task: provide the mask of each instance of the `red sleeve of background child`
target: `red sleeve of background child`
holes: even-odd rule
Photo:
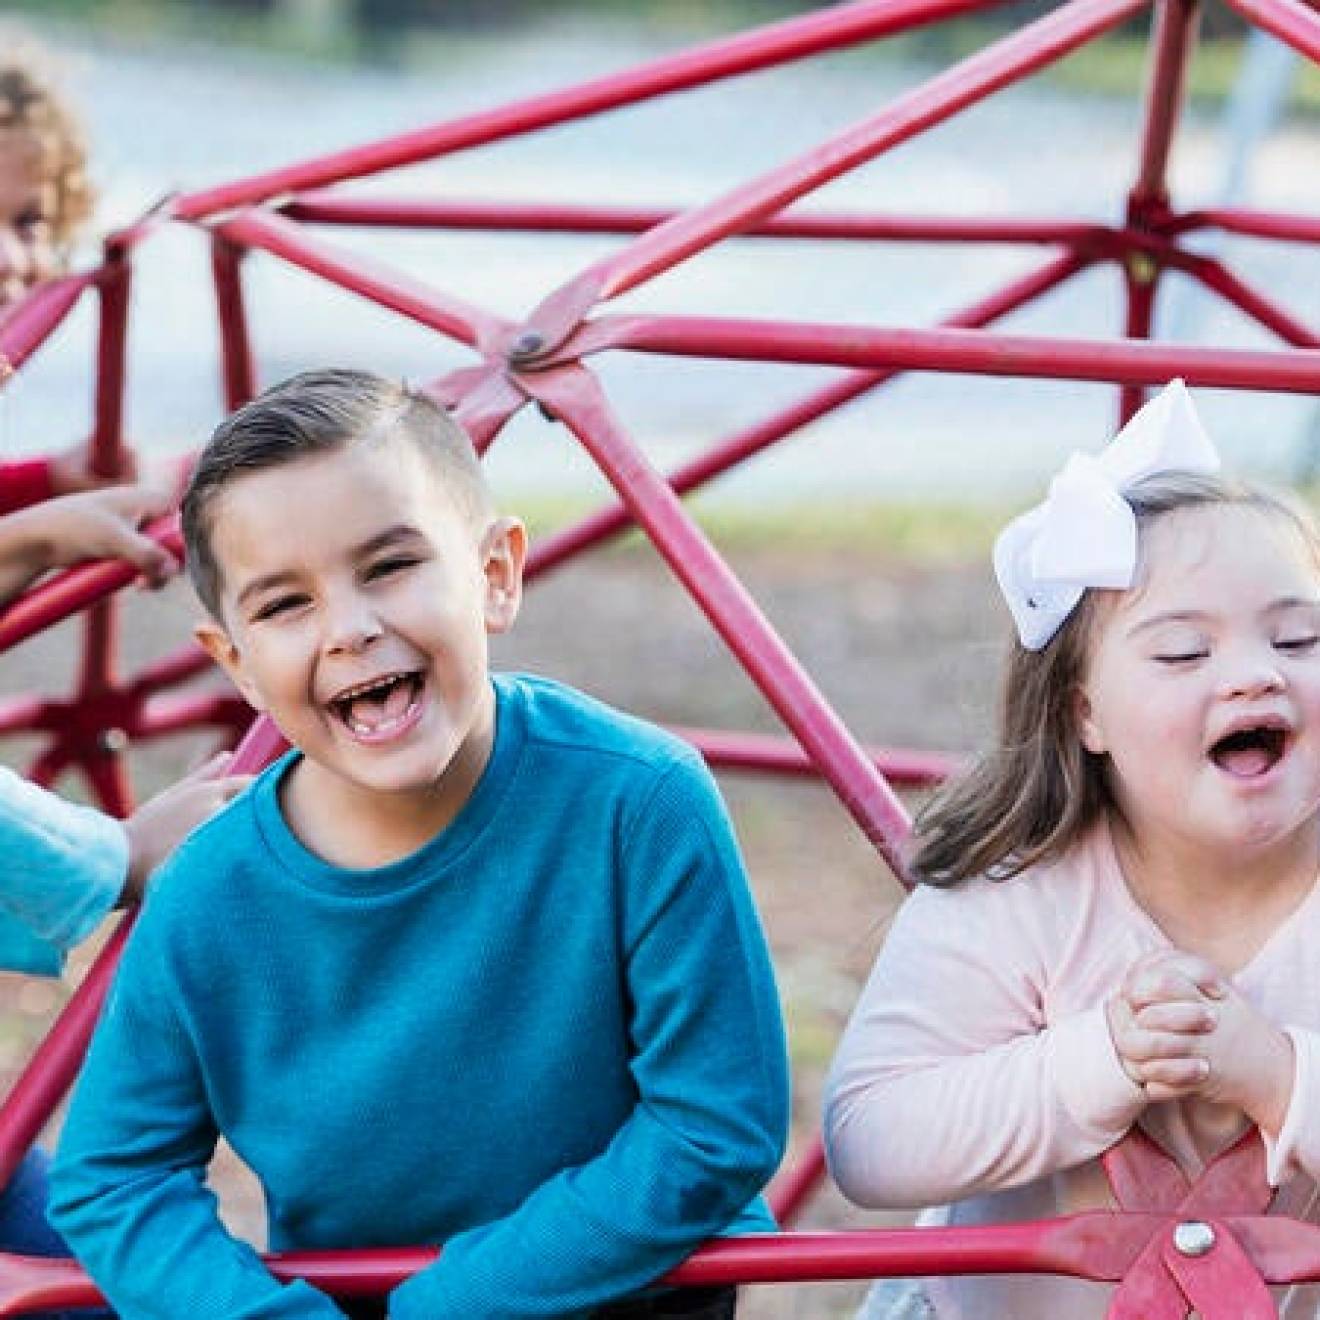
[[[52,491],[49,461],[43,458],[18,462],[0,463],[0,515],[7,514],[51,497]]]

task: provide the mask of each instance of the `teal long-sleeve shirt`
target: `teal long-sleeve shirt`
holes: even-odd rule
[[[283,821],[277,791],[288,757],[186,843],[157,881],[122,963],[69,1114],[53,1176],[53,1219],[125,1320],[338,1316],[334,1302],[302,1282],[282,1287],[221,1225],[202,1175],[221,1131],[263,1183],[274,1250],[444,1243],[442,1257],[391,1295],[391,1320],[571,1316],[645,1286],[713,1234],[772,1227],[756,1194],[782,1155],[787,1119],[786,1055],[772,973],[734,840],[713,783],[694,753],[667,735],[544,679],[497,677],[497,734],[490,763],[468,803],[447,830],[413,855],[374,871],[337,870],[305,849]]]

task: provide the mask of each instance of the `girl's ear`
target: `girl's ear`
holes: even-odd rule
[[[212,659],[227,675],[254,710],[264,712],[266,707],[258,689],[248,676],[239,651],[226,630],[213,620],[208,619],[197,624],[194,629],[194,637]]]
[[[487,634],[502,634],[511,628],[519,611],[522,593],[522,579],[527,547],[527,536],[524,524],[515,517],[499,517],[487,529],[482,540],[483,569],[486,582],[484,611]]]
[[[1099,755],[1107,752],[1107,747],[1100,724],[1096,718],[1090,697],[1083,685],[1079,684],[1072,692],[1072,713],[1079,740],[1088,752]]]

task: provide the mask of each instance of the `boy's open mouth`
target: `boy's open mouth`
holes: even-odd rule
[[[347,688],[330,700],[329,704],[337,716],[355,737],[372,740],[388,737],[404,726],[415,712],[424,683],[424,675],[419,671],[399,671]]]
[[[1210,749],[1209,756],[1218,767],[1239,778],[1256,778],[1269,772],[1284,757],[1289,741],[1289,732],[1282,724],[1263,723],[1237,729],[1214,743]]]

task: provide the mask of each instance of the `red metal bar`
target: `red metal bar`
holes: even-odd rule
[[[686,494],[739,463],[896,376],[896,370],[850,372],[779,413],[739,433],[676,471],[668,480],[676,493]],[[1007,315],[1052,290],[1089,265],[1087,260],[1075,254],[1055,259],[945,321],[949,328],[979,328]],[[592,515],[576,525],[539,539],[530,552],[525,575],[529,580],[556,567],[584,549],[619,534],[632,525],[628,510],[622,503]]]
[[[246,212],[216,225],[217,233],[241,247],[258,248],[470,346],[492,351],[508,336],[509,325],[496,316],[451,295],[442,294],[401,273],[359,255],[343,251],[320,239],[310,237],[295,223],[270,213]]]
[[[821,1140],[818,1136],[813,1139],[808,1148],[792,1165],[781,1169],[765,1193],[768,1206],[777,1223],[784,1227],[791,1227],[827,1174],[825,1151]]]
[[[0,389],[65,319],[88,286],[96,280],[96,272],[88,272],[45,282],[32,291],[0,321]]]
[[[818,778],[821,772],[799,745],[788,740],[761,735],[672,726],[671,731],[695,747],[712,768],[773,774],[783,776]],[[873,765],[893,786],[929,787],[940,783],[966,766],[966,758],[948,753],[872,747],[865,749]]]
[[[992,6],[998,0],[861,0],[717,40],[560,91],[524,99],[489,110],[187,195],[177,200],[174,211],[183,219],[197,218],[409,164],[591,116],[606,110],[855,44]]]
[[[1241,235],[1283,241],[1320,243],[1320,218],[1283,213],[1233,208],[1208,208],[1188,212],[1174,218],[1166,231],[1175,234],[1210,227]]]
[[[682,213],[669,209],[516,202],[494,202],[347,196],[326,192],[302,196],[280,208],[281,214],[298,222],[355,226],[462,230],[626,234],[644,232]],[[1113,231],[1090,222],[1041,219],[791,212],[764,220],[736,236],[742,238],[1048,244],[1083,246]]]
[[[1320,334],[1298,321],[1271,300],[1248,285],[1219,262],[1210,258],[1199,258],[1186,264],[1185,269],[1207,287],[1270,329],[1286,342],[1302,348],[1320,349]]]
[[[211,258],[220,331],[221,369],[226,408],[231,411],[252,399],[257,392],[255,366],[252,351],[241,278],[241,264],[245,251],[218,234],[212,240]]]
[[[743,667],[815,763],[897,877],[906,875],[898,847],[909,830],[909,821],[902,804],[743,587],[685,511],[677,496],[627,437],[594,378],[582,367],[569,367],[527,376],[522,387],[573,431]]]
[[[1127,308],[1125,332],[1129,339],[1149,339],[1151,333],[1155,298],[1160,268],[1147,258],[1134,254],[1122,265]],[[1145,390],[1140,384],[1124,383],[1120,388],[1119,411],[1119,428],[1125,425],[1142,405],[1145,399]]]
[[[1116,1281],[1138,1249],[1157,1234],[1162,1248],[1173,1228],[1168,1219],[1157,1215],[1085,1212],[1064,1219],[960,1228],[895,1228],[822,1233],[800,1232],[723,1238],[706,1244],[662,1280],[682,1287],[746,1283],[837,1281],[939,1274],[1051,1273],[1104,1282]],[[284,1253],[263,1258],[273,1274],[282,1280],[303,1279],[325,1292],[345,1298],[383,1295],[438,1259],[441,1250],[433,1247],[401,1247],[339,1252]],[[34,1310],[96,1305],[102,1299],[75,1261],[0,1255],[0,1318],[27,1314]],[[1320,1276],[1320,1237],[1311,1224],[1253,1215],[1214,1222],[1238,1241],[1294,1257],[1302,1267],[1270,1282],[1306,1281]],[[1230,1292],[1223,1306],[1203,1311],[1205,1320],[1241,1320]]]
[[[252,711],[242,699],[233,695],[213,694],[171,698],[156,697],[144,704],[140,716],[130,731],[133,741],[140,741],[208,727],[241,732],[251,723]]]
[[[624,293],[699,251],[774,214],[798,198],[948,118],[994,92],[1055,61],[1144,8],[1145,0],[1072,0],[1062,8],[1004,38],[901,97],[878,114],[808,152],[709,203],[685,212],[588,268],[542,302],[526,323],[541,336],[547,350],[557,347],[595,303]]]
[[[100,319],[98,341],[92,465],[94,471],[102,477],[116,477],[125,470],[125,456],[123,448],[123,414],[125,371],[131,279],[131,267],[126,260],[115,259],[107,262],[101,269],[97,283],[100,297]]]
[[[38,1136],[75,1077],[99,1014],[104,995],[132,923],[130,914],[126,914],[60,1015],[58,1021],[39,1045],[20,1078],[0,1106],[0,1186],[5,1186]]]
[[[1156,9],[1152,62],[1146,94],[1138,171],[1129,202],[1130,215],[1140,216],[1152,206],[1168,204],[1167,167],[1173,135],[1184,98],[1187,64],[1196,34],[1197,0],[1159,0]]]
[[[191,644],[153,663],[140,670],[132,685],[134,692],[145,695],[177,685],[212,670],[214,666],[208,654],[195,644]]]
[[[1270,33],[1302,53],[1314,62],[1320,63],[1320,12],[1302,0],[1226,0],[1229,6],[1254,25]]]
[[[977,330],[947,329],[876,329],[847,325],[807,325],[722,318],[632,316],[603,318],[592,322],[566,346],[580,356],[607,347],[679,355],[861,367],[885,367],[976,374],[1073,379],[1156,385],[1180,375],[1191,385],[1307,393],[1320,392],[1320,354],[1308,351],[1280,352],[1212,349],[1170,345],[1003,335]]]
[[[76,1076],[135,915],[127,911],[6,1099],[0,1105],[0,1186],[5,1186]],[[237,774],[258,771],[287,746],[269,719],[259,719],[235,753],[229,772]],[[2,1310],[0,1314],[22,1314]]]

